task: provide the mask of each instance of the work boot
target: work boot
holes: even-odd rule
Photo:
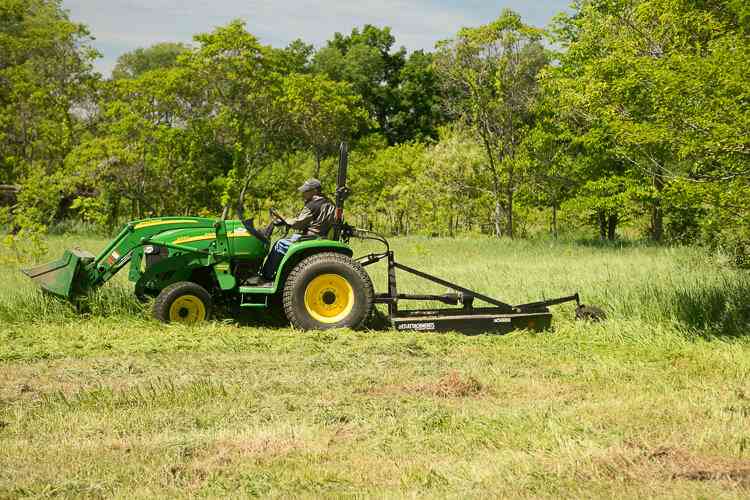
[[[257,275],[249,278],[244,281],[247,286],[260,287],[272,287],[274,283],[273,280],[269,280],[261,275]]]

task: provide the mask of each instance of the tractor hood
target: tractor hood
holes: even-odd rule
[[[207,226],[202,224],[196,227],[184,227],[162,232],[149,239],[149,245],[161,245],[183,247],[199,250],[207,250],[215,246],[217,239],[223,239],[225,234],[229,253],[235,257],[256,257],[266,255],[266,243],[259,240],[249,233],[240,221],[234,220],[221,221],[212,219],[206,219],[211,222]],[[215,226],[224,224],[224,230]]]

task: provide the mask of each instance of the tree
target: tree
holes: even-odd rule
[[[109,229],[117,223],[121,210],[121,201],[130,202],[130,218],[141,218],[145,216],[188,212],[204,199],[192,187],[197,183],[222,174],[221,163],[207,163],[198,171],[193,170],[196,151],[189,146],[195,132],[183,106],[191,97],[190,77],[184,68],[153,69],[138,77],[110,82],[106,99],[101,103],[102,117],[97,134],[90,137],[71,153],[68,163],[76,170],[74,175],[81,183],[89,186],[88,192],[97,198]],[[201,136],[198,154],[211,145],[207,136]],[[91,206],[92,202],[78,199],[77,206]]]
[[[292,74],[284,79],[282,86],[281,106],[291,122],[292,133],[303,142],[306,147],[312,150],[316,164],[314,173],[316,178],[320,177],[320,166],[322,158],[338,150],[339,143],[350,138],[354,132],[368,122],[367,112],[361,105],[361,98],[355,94],[348,83],[332,81],[321,75]]]
[[[535,126],[522,141],[521,153],[528,164],[525,170],[526,177],[525,190],[526,198],[531,200],[532,204],[551,208],[552,213],[550,231],[556,240],[558,236],[558,212],[560,205],[570,197],[577,185],[577,180],[574,173],[572,147],[572,138],[560,127],[555,119],[554,110],[549,108],[543,109]]]
[[[391,234],[409,234],[410,224],[414,226],[417,213],[415,203],[420,187],[413,181],[421,170],[421,160],[426,146],[419,143],[411,143],[388,147],[384,143],[377,146],[365,154],[361,151],[357,154],[353,154],[350,163],[350,184],[357,196],[352,199],[351,206],[359,214],[361,225],[369,228],[386,226]]]
[[[152,69],[132,78],[114,80],[108,84],[105,100],[100,104],[103,114],[100,130],[76,151],[75,159],[83,177],[97,187],[100,204],[107,211],[110,224],[118,219],[120,200],[130,204],[131,217],[177,213],[215,212],[219,205],[225,206],[236,193],[244,177],[270,163],[286,148],[289,141],[290,122],[282,104],[283,86],[278,61],[269,47],[264,47],[237,21],[208,34],[196,36],[198,46],[183,53],[173,67]]]
[[[268,57],[274,61],[274,64],[282,74],[287,75],[298,73],[309,73],[311,70],[311,61],[314,50],[313,45],[305,43],[302,39],[298,39],[293,41],[283,49],[272,48],[268,48]]]
[[[392,128],[390,120],[397,105],[397,92],[400,72],[405,63],[406,52],[403,47],[397,51],[392,51],[395,39],[388,28],[380,28],[370,25],[365,25],[361,32],[358,28],[353,29],[350,35],[335,34],[333,39],[328,41],[327,45],[316,53],[313,59],[313,67],[316,72],[323,73],[330,79],[349,82],[362,98],[366,108],[377,125],[377,130],[388,138],[391,144],[396,143],[397,133]]]
[[[149,71],[160,69],[173,67],[177,65],[177,60],[180,55],[185,53],[190,49],[187,45],[180,43],[163,42],[153,45],[147,48],[139,48],[135,50],[121,55],[118,59],[112,73],[112,79],[118,79],[135,78],[140,76]]]
[[[244,22],[234,21],[228,25],[195,37],[199,47],[181,59],[186,70],[186,75],[199,98],[192,102],[188,111],[192,121],[211,131],[213,141],[227,152],[231,166],[225,180],[223,203],[226,204],[237,191],[243,177],[267,164],[289,146],[289,123],[280,107],[282,92],[282,77],[269,50],[258,42],[257,38],[246,31]]]
[[[745,27],[747,9],[736,2],[689,2],[682,0],[604,0],[578,3],[575,14],[561,17],[556,28],[558,44],[564,48],[553,78],[561,88],[562,104],[581,120],[606,127],[613,138],[612,154],[631,165],[650,186],[641,196],[651,205],[650,237],[659,242],[663,235],[663,218],[670,208],[664,205],[664,195],[674,181],[708,182],[747,179],[750,174],[750,143],[745,132],[750,126],[750,110],[742,101],[750,85],[750,78],[744,68],[750,58],[750,45]]]
[[[39,237],[51,221],[58,220],[64,213],[64,201],[76,188],[75,179],[65,174],[66,157],[91,126],[92,101],[96,100],[98,77],[93,73],[91,63],[99,54],[89,46],[91,38],[85,26],[71,21],[59,0],[1,0],[0,5],[0,184],[20,185],[16,209],[2,211],[3,224],[8,223],[14,232],[3,240],[21,258],[45,252]]]
[[[453,236],[462,231],[477,230],[485,232],[488,227],[492,227],[493,196],[488,179],[484,149],[473,133],[460,126],[448,126],[440,128],[440,140],[425,150],[422,161],[423,167],[414,180],[417,202],[412,204],[419,208],[419,220],[415,221],[414,225],[426,226],[430,233]]]
[[[91,39],[85,26],[70,21],[59,0],[4,0],[0,5],[0,19],[3,23],[0,39],[0,142],[0,184],[10,184],[23,181],[33,168],[38,168],[50,174],[61,167],[67,154],[85,127],[85,113],[75,112],[85,110],[87,103],[95,93],[96,79],[91,70],[91,61],[99,55],[88,44]]]
[[[519,181],[516,165],[516,154],[524,133],[533,121],[533,108],[538,89],[537,74],[547,63],[547,55],[540,42],[542,31],[525,25],[517,14],[506,9],[496,21],[478,28],[464,28],[452,39],[439,43],[436,58],[437,70],[447,86],[446,94],[450,96],[447,103],[453,116],[465,123],[475,132],[485,149],[495,208],[494,220],[496,237],[502,234],[501,217],[504,210],[506,218],[505,234],[514,237],[513,216],[513,197]]]
[[[397,143],[406,142],[413,140],[438,140],[438,128],[448,121],[441,102],[441,86],[433,64],[433,55],[420,50],[411,53],[400,71],[394,111],[389,119],[389,124],[393,141]]]

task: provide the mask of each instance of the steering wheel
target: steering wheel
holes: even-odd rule
[[[273,208],[269,208],[269,214],[271,218],[277,221],[282,222],[284,226],[289,227],[291,226],[286,222],[286,221],[281,214],[280,214]]]

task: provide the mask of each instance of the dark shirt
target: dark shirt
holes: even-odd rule
[[[288,221],[291,227],[303,235],[327,236],[333,224],[335,215],[335,205],[328,199],[321,195],[315,195],[312,199],[307,202],[297,217]]]

